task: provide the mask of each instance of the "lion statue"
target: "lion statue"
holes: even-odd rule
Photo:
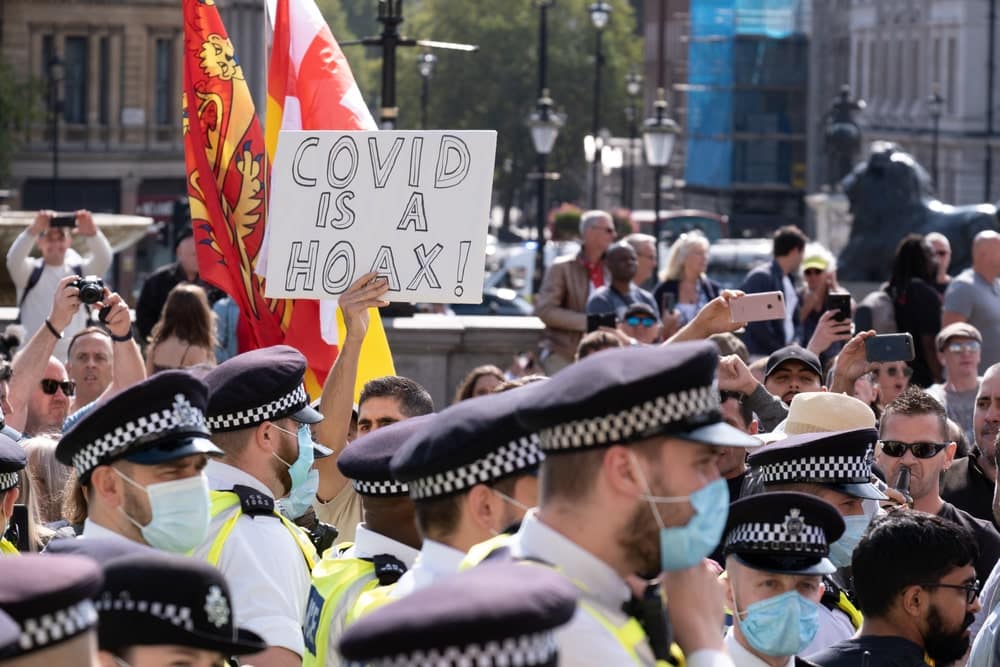
[[[948,238],[952,249],[950,272],[954,273],[970,266],[972,241],[978,232],[988,229],[1000,230],[997,220],[997,208],[992,204],[953,206],[933,198],[930,176],[913,158],[892,142],[873,142],[869,159],[859,164],[841,182],[850,203],[853,221],[849,239],[838,260],[838,276],[841,280],[880,282],[887,279],[892,258],[899,240],[908,233],[940,232]]]

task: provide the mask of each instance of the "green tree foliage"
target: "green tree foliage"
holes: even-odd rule
[[[509,157],[515,166],[510,178],[522,181],[535,163],[535,154],[525,120],[537,99],[539,10],[532,0],[424,0],[418,3],[404,3],[405,33],[410,37],[477,44],[481,49],[476,53],[435,50],[438,60],[430,86],[429,121],[430,128],[467,129],[494,129],[498,131],[497,166]],[[548,164],[549,169],[561,171],[563,178],[549,190],[554,199],[578,199],[585,190],[586,168],[583,153],[583,137],[591,131],[595,35],[587,10],[591,0],[558,0],[548,11],[548,80],[552,98],[567,117]],[[614,10],[603,37],[605,64],[602,74],[601,125],[620,137],[625,131],[625,73],[641,64],[642,40],[635,36],[635,16],[629,0],[609,0]],[[401,49],[397,64],[401,129],[420,126],[420,78],[416,64],[418,49]],[[497,169],[497,187],[504,187],[502,170]]]
[[[4,60],[0,59],[0,187],[4,184],[9,174],[10,164],[22,138],[24,128],[39,111],[39,87],[35,82],[19,80],[12,69]]]

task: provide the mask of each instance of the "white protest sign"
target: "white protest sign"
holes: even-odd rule
[[[282,131],[272,169],[269,217],[269,242],[265,296],[335,300],[361,274],[374,270],[389,282],[389,301],[448,303],[480,303],[482,296],[496,141],[495,131],[382,131],[360,132],[326,131]]]

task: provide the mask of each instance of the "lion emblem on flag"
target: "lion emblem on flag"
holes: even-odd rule
[[[229,39],[213,33],[203,43],[200,51],[201,67],[208,76],[215,77],[227,81],[234,80],[244,80],[244,75],[241,67],[235,57],[234,47]]]

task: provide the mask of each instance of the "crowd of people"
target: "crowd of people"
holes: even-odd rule
[[[346,334],[318,398],[305,392],[306,358],[287,345],[241,352],[232,303],[199,283],[191,238],[178,241],[177,262],[149,277],[132,319],[126,300],[97,278],[107,269],[111,251],[89,213],[80,210],[69,227],[42,211],[7,253],[27,335],[0,375],[0,664],[123,667],[502,665],[891,666],[1000,665],[1000,514],[995,500],[1000,419],[1000,233],[983,231],[973,242],[973,267],[948,276],[949,241],[942,236],[902,238],[885,284],[851,307],[852,317],[830,307],[829,295],[842,293],[833,256],[792,226],[774,233],[772,261],[749,272],[740,290],[724,289],[705,274],[711,242],[695,231],[674,240],[659,277],[654,237],[634,233],[618,244],[612,218],[599,210],[582,215],[580,255],[559,260],[547,271],[534,305],[546,327],[538,356],[471,369],[448,407],[437,406],[418,379],[392,375],[369,380],[354,400],[370,309],[387,305],[388,284],[374,273],[362,274],[338,299]],[[786,308],[782,320],[733,321],[741,298],[779,291]],[[912,335],[913,360],[870,362],[865,341],[895,331]],[[87,239],[86,259],[69,249],[74,233]]]

